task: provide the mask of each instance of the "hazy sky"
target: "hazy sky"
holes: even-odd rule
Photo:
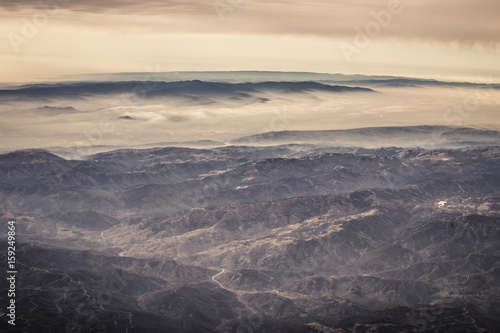
[[[257,1],[253,0],[149,0],[143,1],[119,0],[69,0],[13,1],[1,0],[0,6],[0,82],[35,81],[70,74],[121,72],[143,72],[150,68],[158,68],[162,71],[193,70],[265,70],[376,74],[389,74],[439,78],[477,80],[479,76],[491,76],[495,82],[500,82],[500,0],[400,0],[314,0],[310,1],[282,0]]]

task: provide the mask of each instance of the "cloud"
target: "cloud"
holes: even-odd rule
[[[60,19],[89,27],[117,30],[127,33],[216,33],[244,33],[290,35],[314,35],[324,37],[354,39],[357,27],[363,30],[368,22],[375,20],[372,13],[387,10],[389,2],[399,0],[341,0],[333,2],[329,0],[319,0],[306,2],[294,0],[268,1],[245,0],[230,2],[226,0],[214,1],[224,5],[216,9],[213,1],[200,0],[188,1],[180,0],[170,1],[150,0],[141,2],[120,0],[102,1],[71,0],[61,6],[65,12]],[[383,27],[376,38],[394,38],[421,41],[434,41],[464,45],[477,45],[496,47],[500,44],[500,22],[497,18],[500,8],[500,2],[496,0],[484,0],[475,2],[468,0],[443,0],[439,1],[423,0],[417,1],[401,0],[401,11],[391,16],[390,23]],[[32,1],[23,0],[15,2],[5,1],[0,2],[0,8],[16,11],[32,11],[37,10]],[[219,20],[219,16],[222,12],[223,21]],[[46,1],[50,5],[55,0]]]
[[[173,116],[169,116],[168,119],[169,120],[173,122],[183,122],[189,120],[189,118],[183,116],[179,116],[175,115]]]
[[[121,116],[117,119],[130,120],[135,120],[136,118],[126,115],[125,116]]]
[[[76,12],[85,13],[117,13],[130,15],[141,14],[151,14],[158,15],[179,12],[199,12],[212,7],[212,2],[206,1],[194,0],[196,1],[170,0],[165,1],[161,0],[134,1],[126,0],[111,0],[107,1],[91,0],[42,0],[38,2],[34,2],[30,0],[15,1],[17,2],[5,1],[0,1],[0,8],[11,10],[38,9],[44,8],[52,10],[57,9],[68,9]]]

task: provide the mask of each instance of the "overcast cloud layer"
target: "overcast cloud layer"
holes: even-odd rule
[[[319,0],[306,2],[293,0],[273,1],[256,1],[252,0],[230,1],[162,1],[158,0],[134,1],[112,0],[108,1],[62,0],[60,8],[71,11],[70,17],[74,15],[83,20],[87,14],[95,20],[93,24],[100,27],[120,25],[126,30],[136,30],[138,26],[132,25],[127,26],[120,16],[137,17],[139,22],[147,19],[143,16],[155,16],[143,28],[149,32],[241,32],[279,34],[308,34],[334,37],[339,36],[350,36],[356,26],[362,27],[372,19],[371,11],[378,12],[391,6],[391,0],[345,0],[335,1]],[[495,0],[469,1],[471,0],[416,1],[400,0],[401,6],[393,5],[394,13],[390,25],[384,30],[383,37],[411,38],[426,41],[457,42],[465,44],[479,44],[487,46],[496,46],[499,42],[500,22],[497,17],[500,12],[500,2]],[[25,1],[1,1],[0,6],[5,10],[19,12],[36,10],[41,7],[38,2]],[[214,19],[218,9],[229,21],[222,25],[220,20]],[[55,0],[39,2],[49,8],[55,8]],[[107,15],[108,19],[102,20],[101,15]],[[133,17],[131,22],[137,22]],[[88,14],[100,14],[95,16]]]
[[[144,1],[48,0],[34,1],[23,0],[19,1],[0,1],[0,64],[0,82],[37,82],[63,75],[98,73],[141,72],[158,67],[163,71],[233,71],[237,70],[300,71],[332,73],[397,75],[481,82],[480,75],[500,81],[500,19],[500,2],[496,0],[444,0],[440,1],[382,0],[294,1],[217,0],[169,1],[152,0]]]
[[[301,93],[284,92],[280,90],[266,88],[270,85],[227,85],[203,91],[204,83],[189,82],[181,85],[188,87],[194,85],[196,89],[169,94],[167,89],[142,99],[139,95],[123,94],[123,90],[89,89],[76,85],[74,90],[63,86],[52,89],[61,92],[55,95],[49,91],[28,94],[11,95],[5,89],[0,96],[0,151],[27,148],[67,147],[70,151],[75,147],[87,147],[92,149],[126,147],[142,144],[156,146],[160,143],[171,142],[193,142],[199,140],[209,140],[226,143],[243,136],[274,131],[295,130],[325,130],[367,127],[429,125],[474,127],[484,129],[500,130],[498,111],[500,104],[500,90],[489,87],[463,88],[457,87],[422,87],[375,88],[377,92],[331,92],[313,89],[315,84]],[[135,89],[128,87],[125,91]],[[148,86],[156,86],[150,82]]]

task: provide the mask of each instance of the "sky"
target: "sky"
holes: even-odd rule
[[[419,0],[314,0],[310,1],[284,0],[257,1],[253,0],[147,0],[143,1],[119,0],[70,0],[12,1],[0,0],[0,78],[0,82],[35,82],[58,78],[64,75],[130,72],[147,72],[149,67],[164,71],[212,71],[251,70],[296,71],[355,74],[383,74],[455,80],[480,81],[480,77],[487,77],[500,83],[500,0]]]

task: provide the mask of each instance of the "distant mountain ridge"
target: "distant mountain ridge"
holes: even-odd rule
[[[494,89],[500,89],[500,83],[490,82],[486,79],[481,83],[449,81],[444,81],[433,79],[385,75],[372,75],[329,73],[301,72],[259,71],[180,71],[178,72],[160,72],[126,73],[108,73],[61,77],[61,80],[78,81],[128,81],[145,80],[171,82],[180,81],[199,80],[211,82],[239,83],[272,81],[289,82],[311,81],[320,83],[341,84],[364,86],[408,87],[413,86],[439,86],[474,87],[487,86]]]
[[[84,82],[72,83],[38,84],[21,86],[14,89],[0,90],[0,97],[23,98],[33,99],[62,97],[67,98],[79,98],[91,95],[98,95],[136,93],[143,98],[160,97],[171,97],[187,95],[200,96],[223,96],[250,97],[250,94],[257,94],[269,91],[284,93],[305,93],[310,91],[335,92],[374,92],[368,88],[341,86],[307,81],[299,82],[281,82],[275,81],[252,83],[232,83],[208,82],[197,80],[168,82],[154,81],[132,81],[110,82]]]
[[[295,131],[287,131],[269,132],[240,138],[232,141],[233,144],[265,145],[294,143],[321,144],[333,146],[355,146],[364,147],[387,146],[410,147],[448,147],[452,148],[469,146],[488,145],[500,145],[500,131],[460,127],[438,126],[423,125],[418,126],[373,127],[339,130]]]

